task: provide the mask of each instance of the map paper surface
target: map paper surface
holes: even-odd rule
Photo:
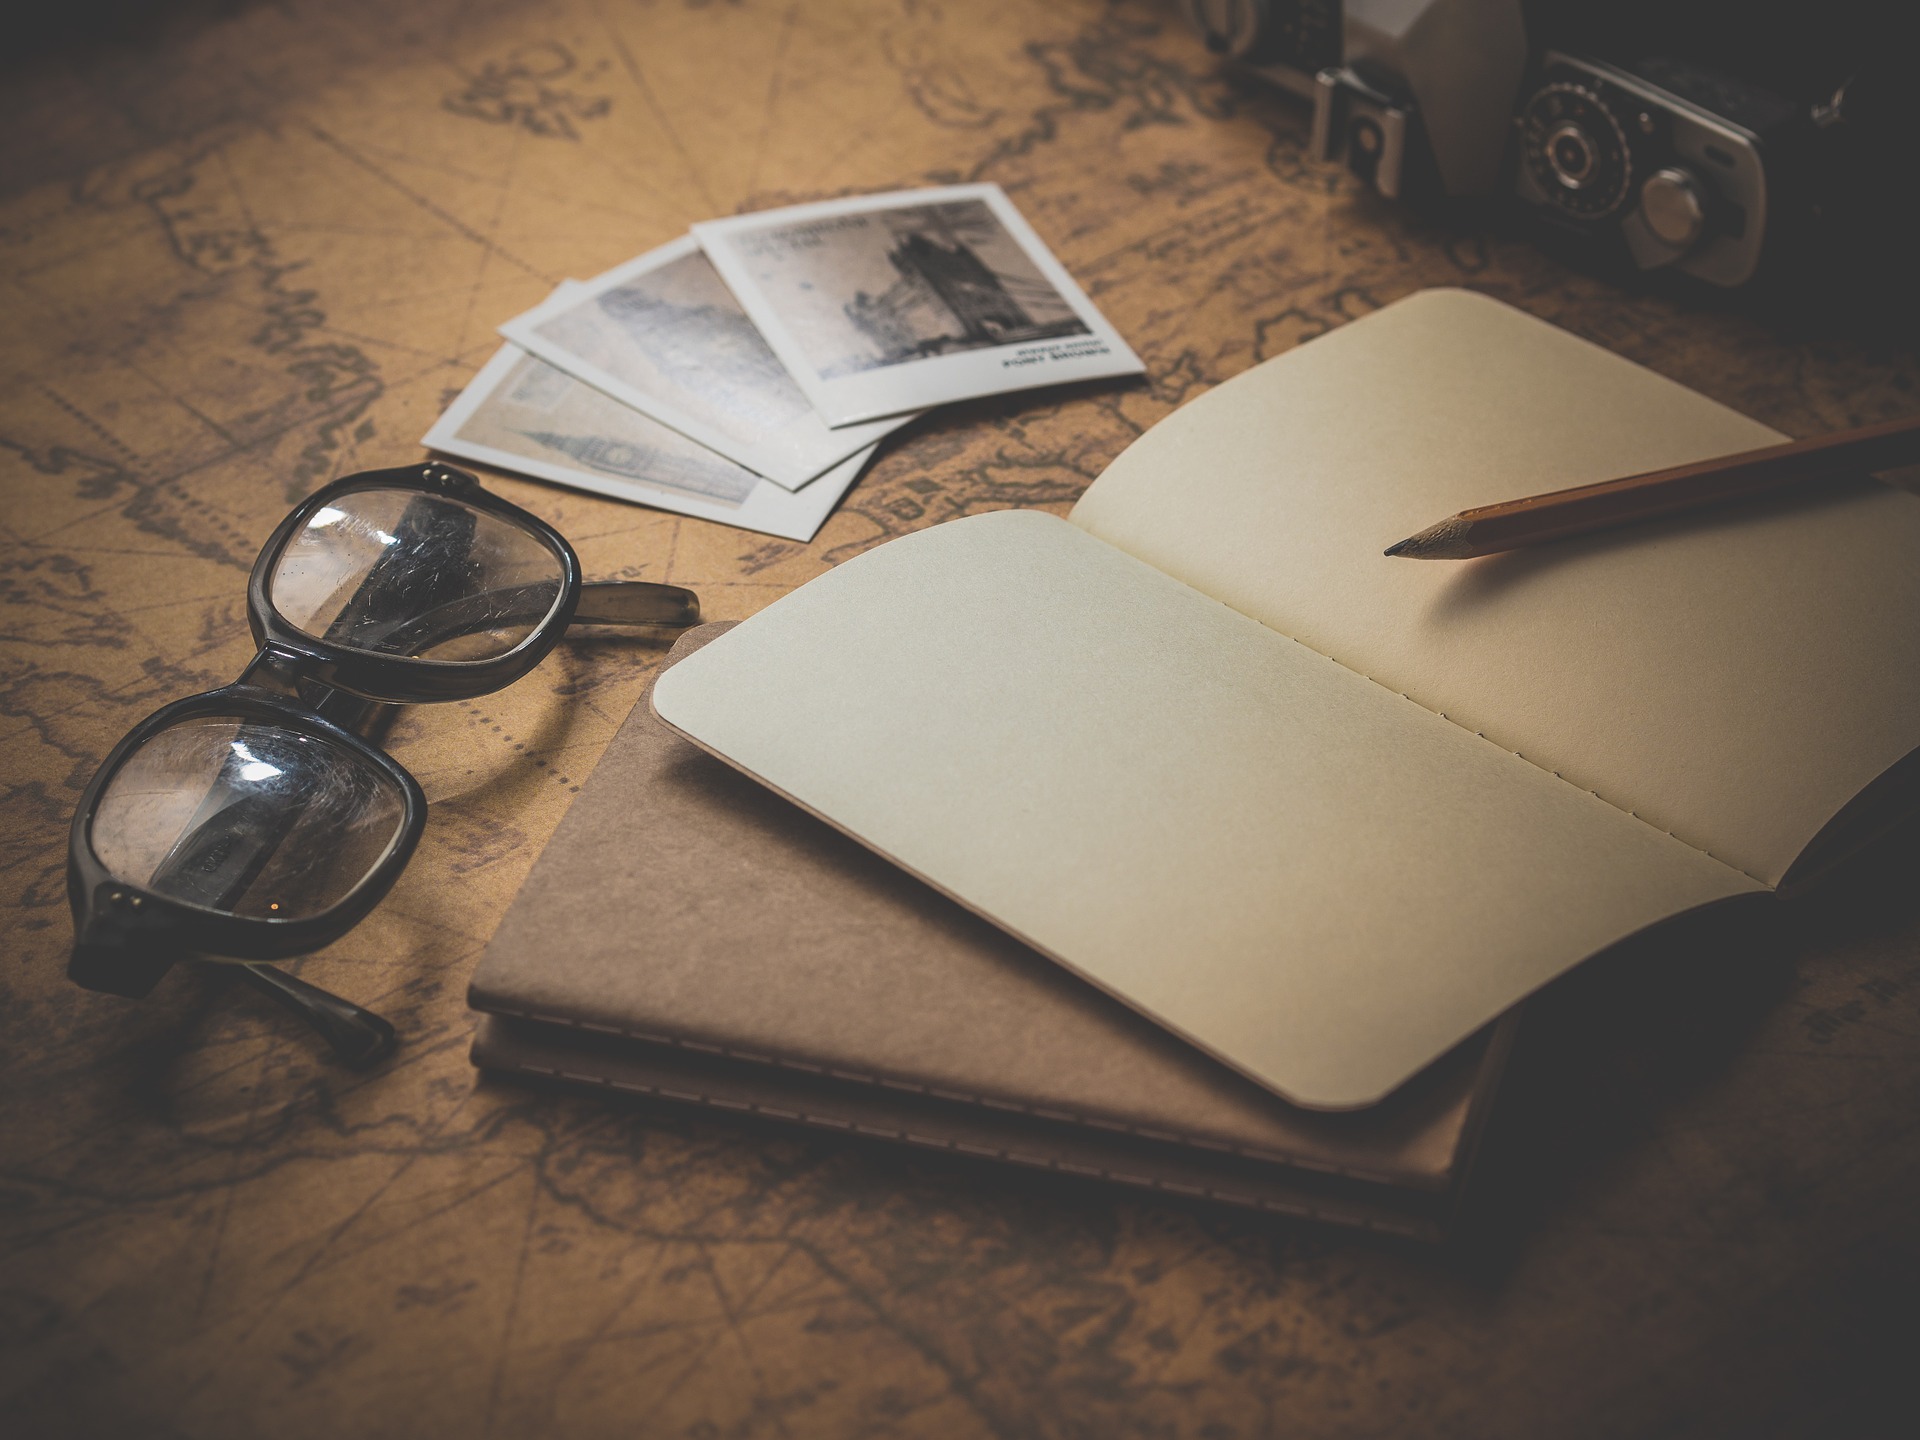
[[[887,188],[999,182],[1147,364],[1147,380],[983,399],[918,422],[883,452],[807,544],[489,468],[483,482],[565,533],[588,575],[688,585],[715,619],[740,619],[879,542],[987,509],[1065,510],[1127,445],[1189,398],[1421,287],[1463,284],[1514,303],[1794,436],[1907,414],[1920,388],[1912,347],[1770,328],[1730,296],[1693,300],[1579,274],[1497,227],[1438,225],[1312,158],[1304,106],[1220,67],[1165,0],[562,3],[558,0],[279,0],[274,4],[50,7],[49,16],[143,16],[125,35],[4,62],[14,144],[0,148],[0,258],[11,322],[1,337],[0,907],[5,1409],[20,1434],[301,1440],[662,1434],[980,1440],[1101,1436],[1619,1440],[1859,1433],[1911,1395],[1905,1328],[1920,1221],[1920,905],[1912,850],[1764,934],[1701,925],[1581,972],[1531,1005],[1467,1214],[1474,1238],[1444,1263],[1377,1240],[800,1129],[475,1079],[465,989],[481,951],[666,647],[572,637],[521,683],[479,702],[403,709],[390,741],[433,802],[419,851],[391,895],[349,936],[293,969],[394,1019],[403,1044],[389,1069],[348,1072],[286,1015],[215,968],[178,966],[144,1002],[82,992],[67,981],[66,841],[77,792],[118,737],[164,702],[232,680],[255,655],[243,598],[253,557],[291,505],[338,475],[422,459],[417,439],[497,349],[496,323],[705,219]]]

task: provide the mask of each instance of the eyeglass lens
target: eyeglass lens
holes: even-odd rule
[[[539,536],[505,519],[448,497],[399,488],[353,491],[318,509],[284,547],[271,576],[268,598],[289,623],[315,638],[377,654],[446,662],[484,661],[509,653],[541,626],[562,598],[563,572],[560,559]]]
[[[196,717],[156,733],[120,765],[103,791],[90,828],[93,850],[114,878],[177,901],[224,913],[271,919],[303,919],[322,913],[347,896],[377,867],[404,830],[405,800],[394,780],[362,756],[326,739],[236,717]]]

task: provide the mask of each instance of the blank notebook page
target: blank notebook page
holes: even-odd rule
[[[1868,480],[1467,562],[1384,559],[1385,546],[1465,508],[1776,443],[1778,433],[1632,363],[1500,303],[1469,292],[1437,289],[1412,296],[1235,378],[1162,420],[1112,463],[1072,512],[1075,524],[1133,555],[1771,885],[1840,806],[1920,743],[1920,498]]]

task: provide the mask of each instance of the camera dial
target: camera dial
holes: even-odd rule
[[[1664,166],[1648,177],[1640,193],[1640,217],[1656,239],[1678,251],[1688,250],[1704,234],[1707,218],[1707,197],[1698,179],[1682,165]]]
[[[1557,81],[1542,88],[1526,104],[1520,122],[1523,163],[1550,204],[1581,220],[1599,220],[1616,212],[1628,194],[1632,168],[1631,153],[1623,126],[1596,93],[1578,84]]]

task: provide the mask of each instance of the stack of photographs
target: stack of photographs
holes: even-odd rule
[[[544,303],[499,327],[506,342],[423,439],[442,454],[656,507],[803,542],[813,537],[885,436],[934,405],[1017,389],[1141,373],[1142,364],[1066,273],[996,185],[966,185],[825,202],[697,224],[688,235],[585,282],[564,282]]]

